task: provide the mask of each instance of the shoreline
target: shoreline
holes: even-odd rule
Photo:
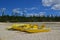
[[[14,23],[0,23],[0,38],[1,40],[60,40],[60,22],[58,24],[55,24],[55,23],[53,25],[51,23],[50,24],[48,23],[45,25],[51,28],[51,31],[50,32],[39,32],[39,33],[32,33],[31,35],[30,33],[20,32],[20,31],[10,31],[10,30],[6,30],[7,27],[11,26],[12,24],[14,24]],[[37,24],[40,25],[40,24],[43,24],[41,22],[36,23],[35,21],[34,23],[31,22],[27,22],[32,24],[35,24],[35,23]],[[57,27],[56,25],[58,25],[59,27]],[[24,22],[22,22],[23,24]],[[27,23],[26,21],[25,23]],[[19,23],[20,24],[20,23]],[[51,26],[51,27],[50,26]],[[56,26],[56,27],[55,26]],[[57,29],[57,30],[56,30]]]

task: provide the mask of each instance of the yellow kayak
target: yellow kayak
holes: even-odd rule
[[[50,30],[51,29],[45,28],[45,25],[41,25],[40,29],[38,26],[39,25],[33,25],[33,28],[32,28],[25,30],[26,32],[31,33],[43,32],[49,32]]]
[[[49,32],[51,30],[49,29],[30,29],[26,30],[26,32],[31,33],[43,32]]]
[[[12,26],[7,28],[7,29],[11,29],[15,30],[24,31],[26,29],[30,28],[32,26],[29,24],[13,24]]]
[[[30,33],[34,33],[41,32],[49,32],[50,30],[51,29],[46,29],[45,25],[41,25],[39,28],[37,24],[32,25],[30,24],[13,24],[12,26],[7,29],[12,29],[16,30],[23,31]]]

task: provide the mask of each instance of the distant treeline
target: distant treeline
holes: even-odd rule
[[[43,17],[38,16],[37,18],[37,16],[33,16],[32,18],[32,16],[28,17],[22,16],[12,16],[7,15],[3,16],[0,16],[0,22],[60,22],[60,17],[54,16],[56,17],[50,16],[52,17],[46,16],[48,17],[42,16]]]

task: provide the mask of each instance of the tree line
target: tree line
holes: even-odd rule
[[[5,16],[0,16],[0,22],[60,22],[60,16],[58,17],[59,16],[52,17],[54,16],[48,17],[50,16],[45,17],[47,16],[41,16],[43,17],[39,16],[38,17],[36,16],[35,16],[31,17],[33,16],[28,17],[24,16],[15,16],[3,15]]]

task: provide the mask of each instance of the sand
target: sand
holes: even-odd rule
[[[49,22],[47,23],[44,22],[44,23],[46,26],[46,27],[51,28],[51,31],[49,32],[37,33],[33,33],[31,34],[23,32],[17,31],[11,31],[5,29],[13,24],[15,23],[0,23],[0,40],[60,40],[60,21],[58,24],[57,22],[53,23],[54,22],[50,23]],[[36,22],[37,25],[38,24],[39,25],[44,24],[40,22]],[[35,24],[35,23],[35,22],[31,23],[33,22],[28,22],[26,23],[34,24]],[[24,21],[24,23],[25,23],[25,22]]]

